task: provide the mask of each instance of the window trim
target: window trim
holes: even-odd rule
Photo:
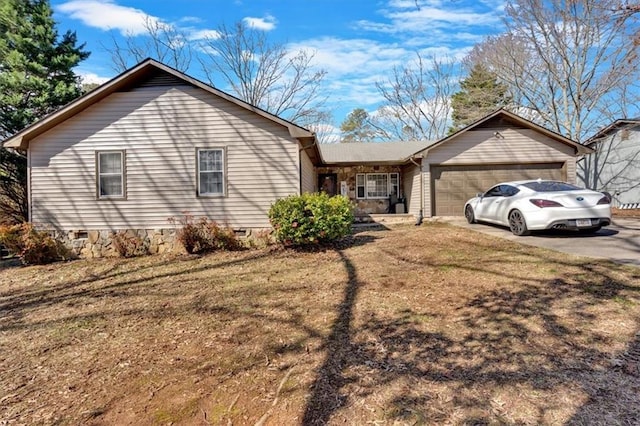
[[[366,189],[366,174],[364,173],[359,173],[357,174],[356,175],[356,199],[366,199],[366,194],[367,196]],[[362,187],[363,189],[363,195],[361,196],[357,195],[359,194],[358,188]],[[361,177],[364,179],[361,186],[358,182],[358,178]]]
[[[126,169],[126,150],[95,150],[95,165],[96,187],[96,200],[127,200]],[[100,178],[107,175],[112,175],[110,176],[119,175],[121,178],[121,195],[101,195],[101,189]],[[121,173],[118,174],[114,173],[101,173],[101,154],[112,154],[116,153],[120,154],[121,169]]]
[[[200,147],[196,148],[195,162],[196,184],[196,196],[199,198],[212,198],[227,197],[227,165],[226,148],[217,146],[215,147]],[[201,193],[200,178],[201,174],[200,165],[200,152],[204,151],[222,151],[222,170],[218,171],[204,171],[207,172],[218,172],[222,173],[222,193]]]
[[[375,172],[371,173],[356,173],[356,187],[355,185],[356,192],[356,199],[367,200],[365,199],[376,200],[382,200],[387,199],[391,196],[392,190],[391,176],[395,174],[398,189],[397,197],[400,198],[400,187],[401,189],[400,173],[396,172]],[[387,194],[384,196],[369,196],[367,185],[369,175],[385,175],[387,182]],[[363,196],[358,196],[358,189],[363,187]],[[358,184],[359,177],[363,177],[364,181],[362,184]]]
[[[400,187],[401,189],[400,174],[397,172],[391,172],[387,174],[389,175],[388,179],[388,196],[392,196],[392,175],[395,175],[396,177],[397,192],[396,197],[400,199]]]

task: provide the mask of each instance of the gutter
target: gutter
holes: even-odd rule
[[[420,207],[419,214],[416,221],[415,226],[418,226],[422,224],[423,218],[423,205],[424,201],[423,200],[424,196],[423,185],[423,181],[422,170],[421,165],[416,162],[413,157],[409,157],[409,161],[418,167],[419,171],[420,179],[419,177],[420,201]]]
[[[313,141],[310,145],[304,146],[301,142],[301,146],[299,149],[298,155],[299,173],[299,195],[302,195],[302,163],[301,152],[307,149],[312,147],[317,146],[318,142],[314,132],[313,137]],[[321,154],[320,150],[318,148],[318,155],[320,156],[319,160],[322,161]],[[315,184],[314,182],[314,186],[315,188]],[[315,164],[314,167],[315,169]]]

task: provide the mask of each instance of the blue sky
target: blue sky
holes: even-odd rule
[[[435,56],[439,57],[462,58],[469,49],[486,35],[498,33],[503,27],[501,19],[504,6],[504,0],[416,0],[394,0],[126,0],[51,0],[59,31],[73,30],[92,54],[76,71],[90,81],[103,82],[117,74],[103,45],[111,45],[112,36],[141,33],[145,17],[172,25],[196,39],[215,29],[221,22],[230,25],[241,20],[267,32],[270,40],[287,43],[292,50],[307,49],[315,52],[314,65],[327,71],[323,89],[329,98],[329,106],[333,110],[334,124],[338,125],[349,111],[359,107],[374,111],[381,100],[374,83],[386,80],[394,66],[400,66],[412,60],[418,51],[424,57]],[[197,63],[187,73],[206,82]]]

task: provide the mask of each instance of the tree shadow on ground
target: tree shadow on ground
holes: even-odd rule
[[[7,268],[12,268],[21,266],[21,263],[19,259],[14,257],[15,258],[4,258],[0,259],[0,270]]]
[[[635,356],[620,368],[614,368],[608,348],[616,337],[597,328],[599,318],[591,310],[606,302],[631,303],[629,298],[637,299],[640,288],[618,280],[614,273],[596,264],[581,264],[579,274],[547,280],[524,280],[516,286],[481,292],[453,308],[449,315],[433,315],[432,320],[446,324],[433,331],[416,317],[425,316],[420,306],[411,307],[391,317],[378,315],[373,307],[363,314],[367,320],[353,319],[359,291],[363,291],[354,262],[343,252],[339,253],[348,275],[343,300],[338,309],[338,315],[323,348],[327,357],[317,373],[302,423],[306,425],[326,425],[340,409],[371,397],[386,398],[385,419],[414,424],[448,422],[463,424],[482,424],[531,422],[540,424],[553,423],[564,409],[563,401],[577,404],[568,408],[575,413],[568,422],[575,424],[640,424],[640,374],[630,375],[624,368],[639,372],[640,350],[638,335],[627,351]],[[505,408],[504,398],[513,398],[512,405],[521,407],[527,415]],[[510,265],[505,263],[503,275],[518,280],[517,272],[509,272]],[[482,265],[454,264],[455,268],[482,269]],[[524,395],[521,401],[509,394],[522,391]],[[552,397],[557,391],[565,393],[558,401]],[[588,395],[586,402],[579,404],[581,396]],[[639,318],[630,317],[637,328]],[[428,266],[436,268],[443,265],[435,263]],[[406,261],[402,254],[396,254],[400,260]],[[542,399],[531,395],[546,395]]]
[[[323,364],[318,370],[318,374],[312,386],[311,395],[307,403],[302,423],[306,425],[327,423],[332,413],[341,407],[346,402],[346,396],[340,392],[348,382],[343,372],[350,362],[351,340],[352,336],[353,310],[357,297],[359,285],[355,266],[343,252],[339,251],[340,258],[344,265],[348,275],[342,303],[338,306],[338,315],[332,326],[330,334],[327,338],[322,350],[326,351],[327,356]]]

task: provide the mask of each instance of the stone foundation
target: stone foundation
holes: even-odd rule
[[[136,230],[131,229],[118,231],[102,230],[78,231],[61,232],[57,231],[52,233],[54,237],[60,240],[71,250],[73,254],[81,258],[117,257],[120,254],[115,250],[112,239],[116,232],[124,231],[131,237],[138,236],[142,241],[144,246],[150,254],[156,254],[172,252],[183,251],[181,244],[176,241],[176,229],[144,230]]]
[[[372,214],[368,215],[355,216],[354,225],[365,224],[403,224],[414,223],[416,219],[412,214]]]
[[[138,236],[142,241],[149,254],[176,253],[185,253],[182,244],[176,240],[177,229],[173,228],[165,229],[130,229],[113,231],[109,230],[71,231],[66,232],[58,231],[51,232],[53,237],[63,242],[72,252],[76,257],[85,258],[116,257],[121,256],[115,249],[112,238],[116,233],[124,231],[130,237]],[[234,231],[241,240],[252,240],[247,246],[257,246],[266,245],[266,239],[271,239],[270,235],[271,229],[244,229]]]

